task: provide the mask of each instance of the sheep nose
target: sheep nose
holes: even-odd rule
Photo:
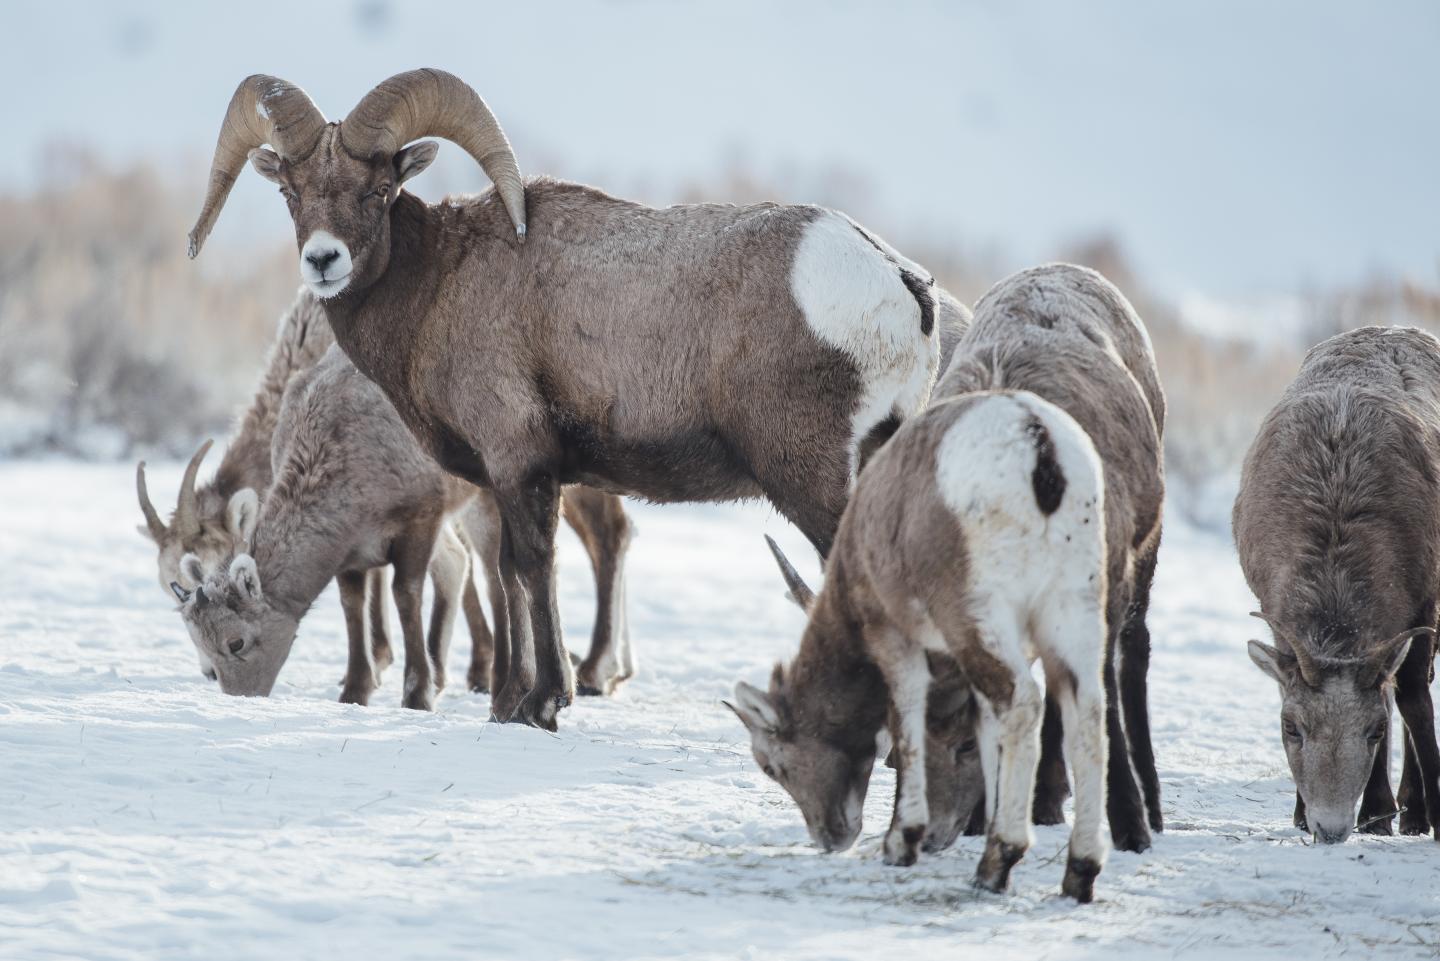
[[[305,258],[322,276],[330,265],[340,258],[340,252],[336,249],[331,248],[312,251],[305,254]]]

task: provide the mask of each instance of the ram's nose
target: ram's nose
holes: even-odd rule
[[[329,247],[306,252],[305,258],[322,276],[326,270],[340,258],[340,251],[332,247]]]

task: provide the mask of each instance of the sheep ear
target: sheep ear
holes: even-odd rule
[[[742,681],[737,683],[734,692],[734,703],[727,701],[722,702],[734,712],[749,730],[771,735],[777,734],[780,728],[780,715],[768,694]]]
[[[1247,645],[1249,656],[1256,666],[1282,686],[1286,686],[1293,682],[1298,670],[1296,660],[1293,656],[1283,653],[1276,648],[1255,640],[1250,640]]]
[[[259,505],[257,493],[252,488],[244,488],[233,494],[227,505],[226,516],[226,526],[233,538],[248,545],[251,539],[257,522]]]
[[[405,148],[395,155],[394,160],[397,181],[396,187],[422,172],[432,163],[438,152],[438,143],[434,141],[420,141]]]
[[[254,170],[265,179],[277,184],[282,182],[280,172],[282,162],[278,154],[268,149],[262,148],[255,148],[250,151],[248,155],[249,162]]]
[[[189,581],[197,585],[202,583],[205,579],[205,573],[198,556],[193,553],[187,553],[180,559],[179,569]]]
[[[230,565],[229,572],[231,580],[235,587],[252,600],[258,601],[263,598],[263,594],[256,564],[252,556],[243,553],[236,556]]]

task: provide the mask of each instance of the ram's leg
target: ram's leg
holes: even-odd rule
[[[339,702],[365,705],[378,684],[375,669],[371,660],[371,649],[367,641],[365,618],[368,575],[364,572],[341,572],[336,579],[346,626],[348,645],[347,668],[339,698]]]
[[[1106,841],[1104,836],[1107,744],[1102,664],[1107,629],[1098,598],[1084,596],[1056,599],[1038,617],[1036,644],[1043,652],[1048,692],[1058,704],[1064,736],[1064,751],[1075,781],[1074,805],[1075,813],[1062,892],[1084,904],[1092,901],[1094,881],[1105,861]]]
[[[534,686],[516,698],[514,663],[509,681],[501,694],[509,704],[497,697],[495,711],[502,720],[514,719],[550,730],[556,730],[558,711],[573,701],[575,681],[561,635],[555,591],[554,554],[559,505],[559,484],[551,474],[535,473],[519,488],[497,487],[496,496],[504,523],[504,542],[502,548],[502,568],[506,573],[506,595],[517,594],[510,606],[512,629],[525,628],[533,652]],[[509,716],[501,712],[502,707],[510,708]]]
[[[470,561],[469,550],[447,524],[442,524],[429,566],[431,581],[434,590],[427,644],[434,674],[434,683],[437,691],[443,691],[447,677],[447,663],[451,637],[465,584],[470,581]]]
[[[1104,670],[1108,751],[1107,770],[1107,809],[1113,844],[1120,850],[1139,853],[1151,847],[1152,840],[1145,812],[1145,805],[1132,767],[1126,733],[1123,723],[1117,679],[1118,631],[1112,627],[1109,631]]]
[[[626,673],[623,666],[625,638],[625,615],[623,589],[624,556],[631,534],[630,523],[620,498],[585,487],[569,486],[563,492],[563,515],[583,544],[591,562],[596,584],[596,616],[589,653],[579,667],[576,678],[577,692],[582,695],[608,695],[634,671]]]
[[[394,579],[392,589],[404,641],[405,659],[402,707],[432,711],[436,694],[430,656],[427,647],[422,614],[423,585],[433,550],[440,520],[435,518],[425,523],[416,523],[393,548]]]
[[[471,692],[499,691],[509,672],[511,649],[507,600],[500,566],[502,523],[493,495],[487,490],[479,490],[474,499],[459,516],[476,558],[476,567],[485,577],[493,627],[493,636],[487,648],[475,629],[476,620],[472,620],[472,658],[467,677]],[[483,621],[476,596],[474,618]],[[472,617],[470,609],[471,600],[467,594],[466,605],[467,618]]]
[[[1148,674],[1151,651],[1151,641],[1146,620],[1158,552],[1158,542],[1136,561],[1135,586],[1119,641],[1122,654],[1119,681],[1127,740],[1133,766],[1142,791],[1150,829],[1155,832],[1163,831],[1160,786],[1151,737],[1148,703]]]
[[[1047,691],[1041,734],[1041,752],[1033,810],[1033,822],[1038,825],[1052,825],[1064,823],[1063,803],[1071,795],[1067,776],[1061,712],[1055,697]]]
[[[1436,838],[1440,840],[1440,749],[1437,745],[1433,704],[1429,690],[1433,637],[1421,636],[1411,640],[1409,650],[1396,675],[1396,701],[1414,752],[1420,775],[1420,797],[1413,799],[1422,803],[1429,828],[1435,831]]]
[[[961,662],[975,685],[980,719],[979,729],[988,818],[988,832],[985,850],[977,869],[976,884],[996,893],[1008,889],[1010,871],[1033,843],[1030,818],[1039,748],[1039,731],[1044,699],[1023,655],[1023,642],[1019,623],[1008,607],[980,602],[975,635],[980,645],[962,655]]]
[[[875,647],[886,652],[879,663],[890,693],[893,747],[890,756],[897,772],[897,784],[892,821],[885,836],[883,849],[885,864],[907,866],[915,863],[929,820],[926,779],[926,709],[931,677],[924,651],[919,645],[893,632],[889,639]]]
[[[1389,722],[1389,709],[1387,704],[1387,718],[1385,732],[1377,748],[1371,774],[1361,800],[1358,832],[1387,836],[1393,834],[1393,813],[1396,809],[1395,797],[1392,790],[1389,773],[1390,760],[1391,726]]]
[[[1413,743],[1403,723],[1399,726],[1402,742],[1402,771],[1397,804],[1402,810],[1399,821],[1399,830],[1402,835],[1423,835],[1429,830],[1429,823],[1424,804],[1424,793],[1421,774]]]
[[[372,655],[377,683],[385,669],[391,665],[394,659],[390,633],[390,569],[388,565],[382,565],[367,572],[365,576],[365,592],[368,603],[367,616]]]

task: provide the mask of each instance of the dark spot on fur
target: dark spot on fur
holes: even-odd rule
[[[878,243],[876,239],[858,225],[852,224],[857,233],[899,270],[900,278],[917,302],[921,311],[921,331],[924,336],[930,336],[934,327],[935,300],[930,290],[934,283],[933,278],[923,278],[901,266],[898,261]]]
[[[895,433],[899,429],[901,422],[899,415],[892,413],[873,427],[862,441],[859,449],[857,474],[863,471],[871,458]]]
[[[1066,487],[1066,481],[1057,461],[1053,442],[1046,428],[1038,419],[1032,419],[1025,428],[1035,445],[1036,464],[1032,474],[1032,484],[1037,504],[1045,516],[1051,515],[1060,507]]]
[[[934,326],[935,301],[930,289],[933,284],[933,279],[927,280],[901,267],[900,276],[902,281],[915,299],[920,308],[921,314],[921,333],[927,337],[932,333]]]

